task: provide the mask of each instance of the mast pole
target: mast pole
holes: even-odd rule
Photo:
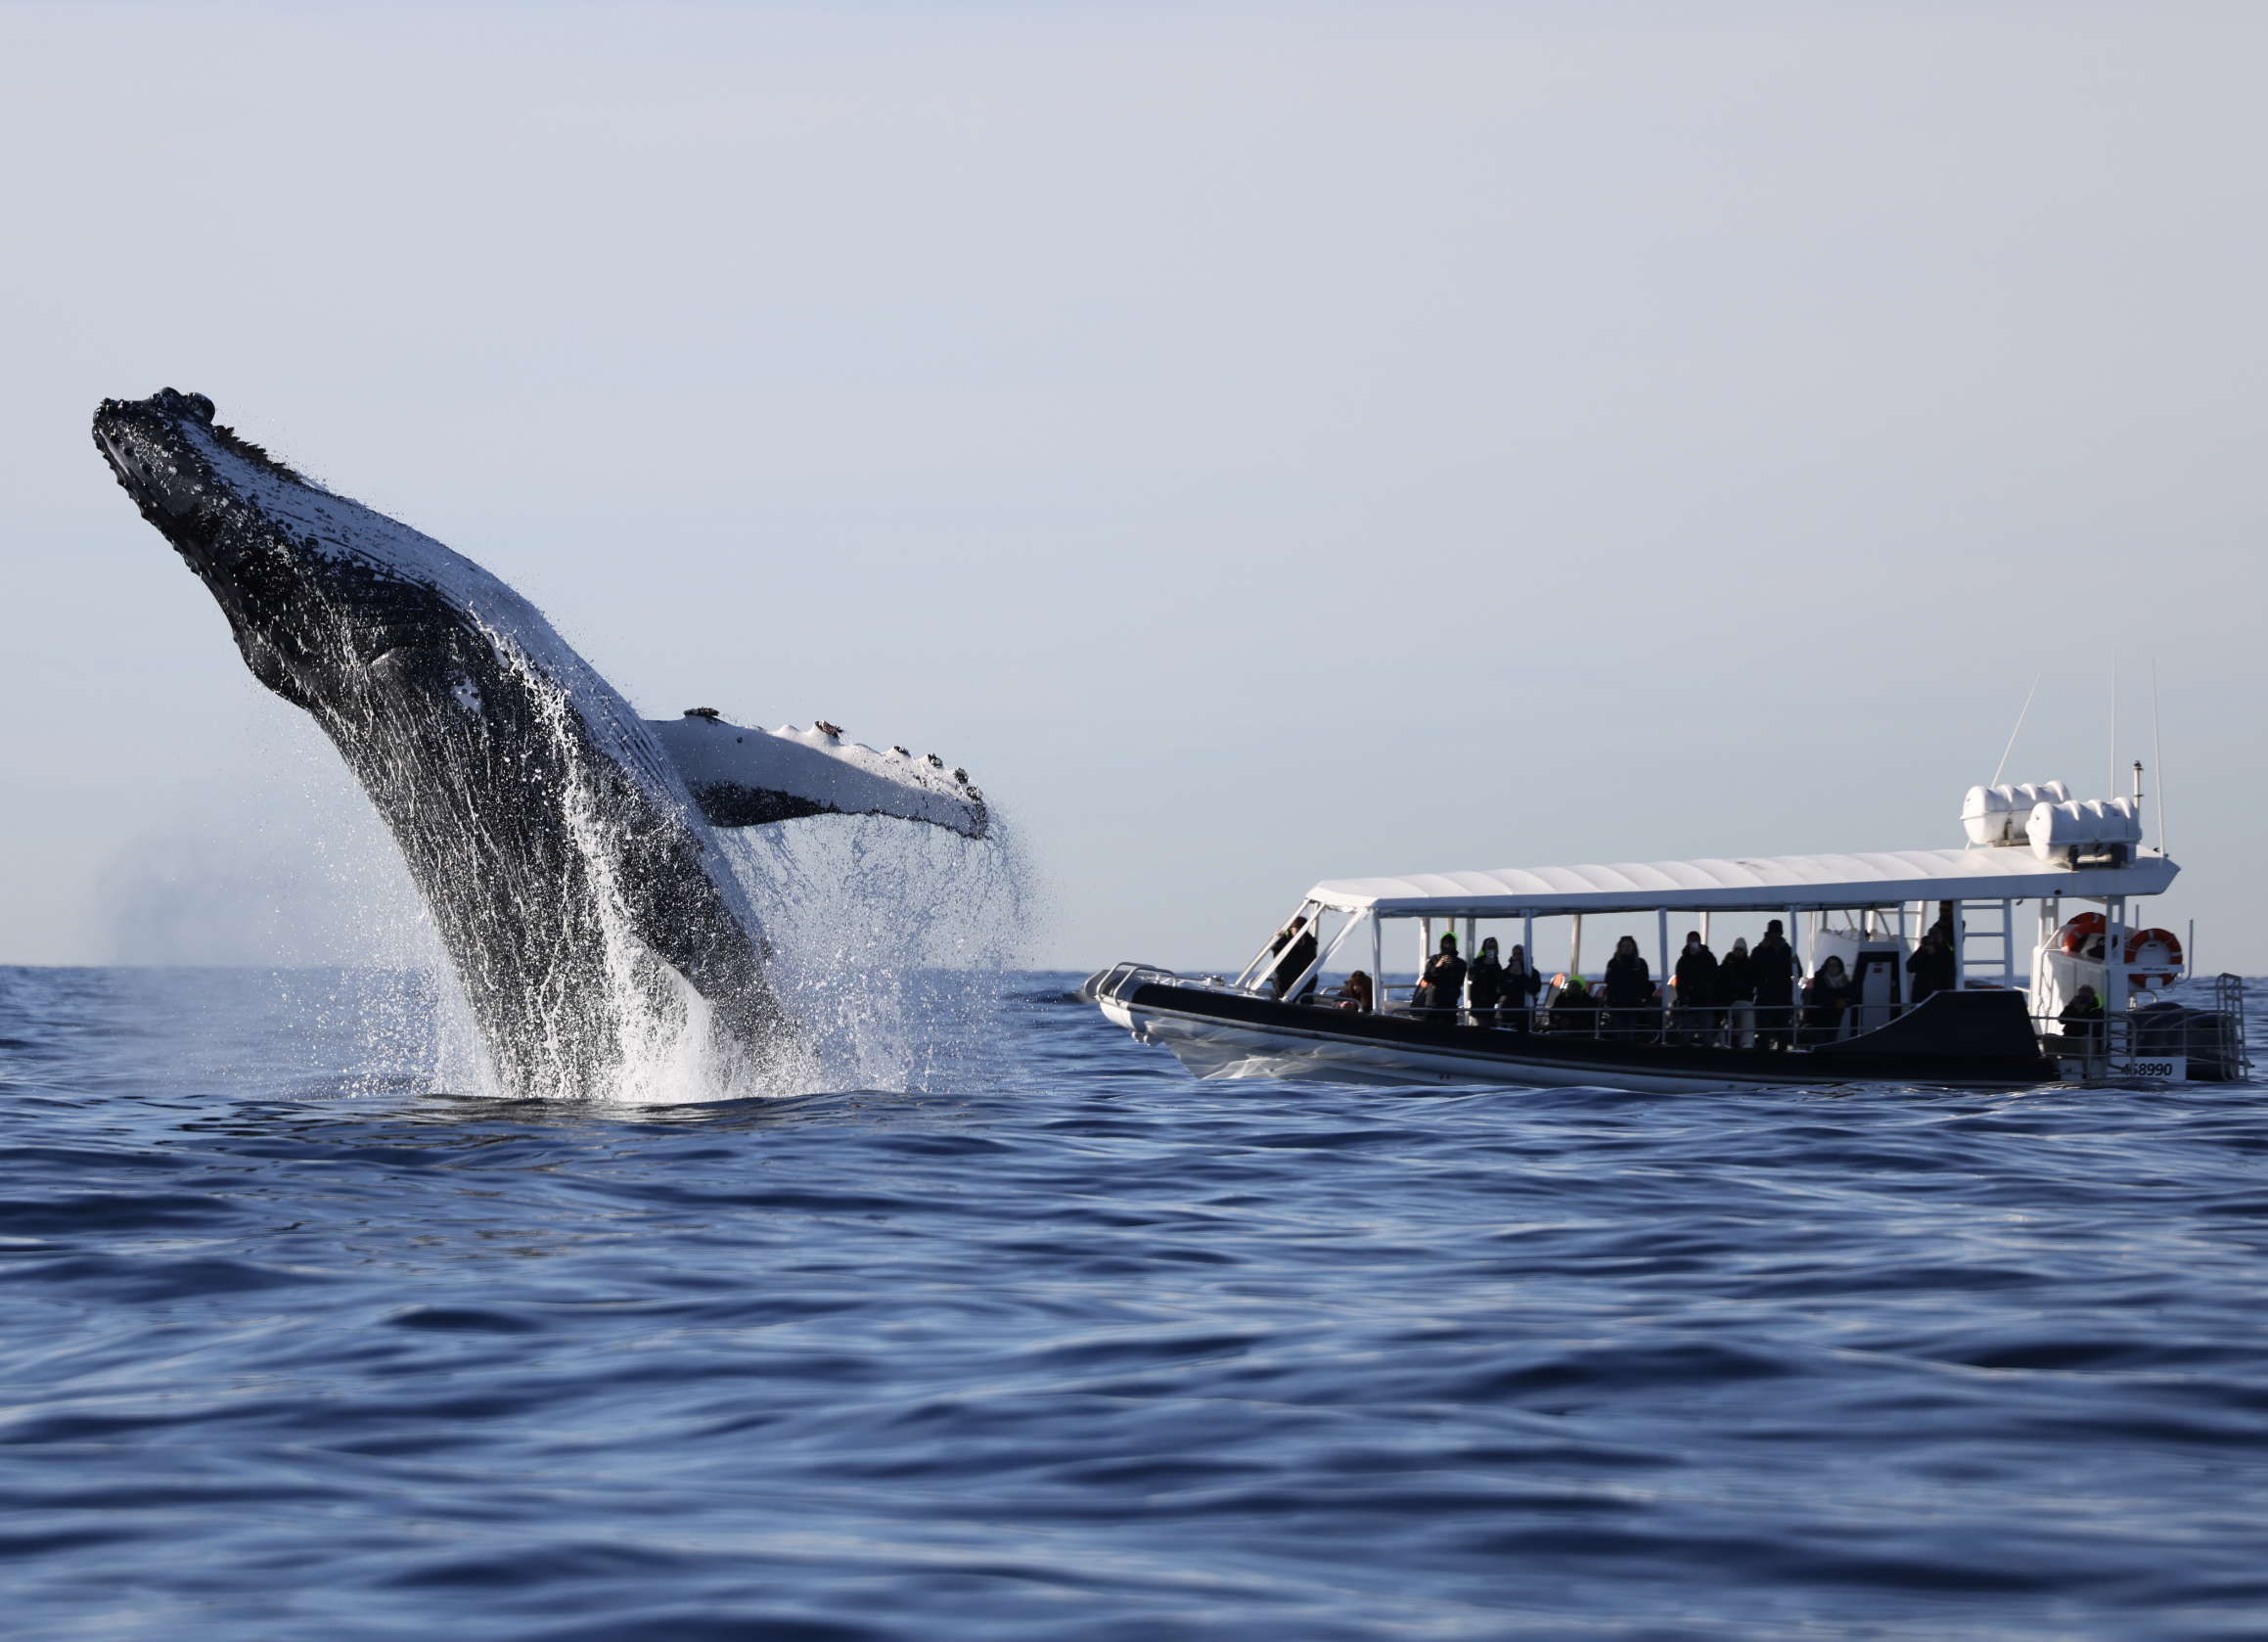
[[[2161,743],[2159,733],[2155,661],[2152,660],[2152,692],[2154,761],[2158,771],[2158,816],[2159,849],[2161,857],[2168,853],[2163,810],[2163,789],[2164,785]]]
[[[2107,795],[2115,796],[2117,766],[2116,736],[2117,726],[2117,650],[2114,645],[2110,675],[2109,778]]]

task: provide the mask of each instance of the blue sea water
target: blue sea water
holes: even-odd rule
[[[2253,1086],[2057,1088],[2001,1096],[1892,1088],[1660,1097],[1595,1089],[1426,1092],[1196,1080],[1063,995],[1075,977],[1010,977],[925,1017],[924,1089],[651,1109],[496,1103],[374,1061],[371,1044],[431,1002],[370,975],[0,970],[0,1626],[10,1638],[597,1638],[2255,1637],[2268,1634],[2268,1123]]]

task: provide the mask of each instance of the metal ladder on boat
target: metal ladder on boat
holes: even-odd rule
[[[2215,978],[2214,1005],[2221,1062],[2231,1081],[2249,1081],[2251,1070],[2245,1027],[2245,1003],[2242,978],[2224,972]]]
[[[1958,973],[1964,989],[1973,975],[1981,980],[1988,979],[1999,985],[2014,985],[2018,982],[2015,903],[2011,900],[1976,901],[1965,900],[1959,905],[1961,951]],[[1998,955],[1973,959],[1967,949],[1972,942],[1998,942]],[[1969,922],[1972,914],[1983,912],[1998,913],[1999,928],[1979,927]]]

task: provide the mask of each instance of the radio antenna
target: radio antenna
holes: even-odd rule
[[[2109,780],[2107,792],[2115,798],[2118,784],[2118,773],[2116,744],[2117,722],[2117,687],[2118,654],[2114,645],[2110,674],[2109,765]]]
[[[2025,717],[2028,713],[2028,707],[2036,692],[2038,684],[2044,676],[2044,665],[2035,676],[2034,684],[2028,692],[2015,728],[2004,751],[2003,756],[1988,786],[1997,786],[2004,771],[2007,759],[2011,753]]]
[[[2163,814],[2164,778],[2162,760],[2162,748],[2159,731],[2155,662],[2154,658],[2151,663],[2154,757],[2157,767],[2156,772],[2159,847],[2161,856],[2167,853],[2165,824]]]

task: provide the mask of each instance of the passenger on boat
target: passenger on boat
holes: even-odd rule
[[[1373,1013],[1375,1002],[1372,980],[1365,971],[1356,970],[1350,974],[1340,992],[1340,998],[1338,1006],[1340,1010],[1365,1014]]]
[[[1528,961],[1522,945],[1514,944],[1510,959],[1506,962],[1500,998],[1500,1024],[1509,1026],[1515,1032],[1524,1034],[1530,1029],[1532,1002],[1544,985],[1544,980]]]
[[[1472,1025],[1493,1027],[1498,1024],[1498,1007],[1503,991],[1504,969],[1498,955],[1498,940],[1492,935],[1483,938],[1467,974],[1467,997]]]
[[[1644,1008],[1653,1001],[1655,989],[1650,970],[1632,935],[1622,935],[1606,969],[1605,987],[1613,1036],[1626,1042],[1639,1032]]]
[[[1770,920],[1766,934],[1753,951],[1751,965],[1754,981],[1758,1036],[1772,1049],[1787,1049],[1792,1035],[1793,982],[1796,967],[1792,951],[1783,933],[1782,920]]]
[[[1551,1030],[1597,1035],[1599,1017],[1599,999],[1579,973],[1569,973],[1561,980],[1548,1011]]]
[[[1436,955],[1427,964],[1414,1002],[1420,1011],[1445,1012],[1452,1025],[1462,1001],[1467,966],[1457,952],[1456,936],[1451,933],[1443,933]]]
[[[1924,936],[1916,952],[1907,959],[1905,969],[1911,978],[1910,996],[1912,1002],[1919,1003],[1934,992],[1955,989],[1955,968],[1951,952],[1934,926]]]
[[[1284,954],[1271,973],[1270,984],[1274,996],[1279,1002],[1314,962],[1318,949],[1315,935],[1303,915],[1295,917],[1275,938],[1271,951]],[[1311,977],[1301,990],[1299,1002],[1312,1001],[1320,977]]]
[[[1727,1012],[1731,1044],[1745,1050],[1753,1044],[1755,1020],[1753,968],[1746,937],[1736,937],[1731,950],[1719,964],[1717,979],[1717,993]]]
[[[1830,955],[1805,989],[1806,1025],[1814,1042],[1832,1041],[1841,1035],[1846,1011],[1852,1002],[1851,980],[1839,955]]]
[[[2077,992],[2059,1014],[2064,1038],[2079,1044],[2091,1055],[2101,1047],[2106,1013],[2101,1001],[2091,984],[2082,984]]]
[[[1714,1041],[1719,1019],[1717,1012],[1719,962],[1701,940],[1699,931],[1689,931],[1683,949],[1675,965],[1673,978],[1685,1042],[1705,1045]]]

